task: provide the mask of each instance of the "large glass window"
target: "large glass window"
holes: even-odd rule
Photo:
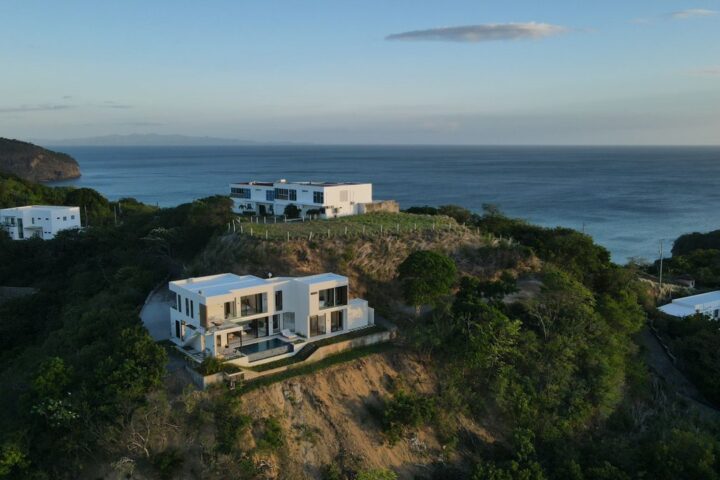
[[[283,308],[283,295],[282,291],[276,291],[275,294],[275,310],[280,312]]]
[[[334,289],[328,289],[324,290],[319,290],[319,308],[321,309],[333,307],[335,305],[334,298]]]
[[[313,202],[317,204],[323,204],[324,202],[324,192],[322,191],[314,191],[313,194]]]
[[[279,316],[278,314],[274,314],[272,318],[272,329],[273,333],[276,333],[279,329]]]
[[[236,303],[233,299],[233,301],[225,302],[224,305],[224,318],[227,319],[232,318],[236,316]]]
[[[325,334],[326,332],[325,324],[326,318],[325,314],[320,315],[310,316],[310,336],[316,336]]]
[[[344,310],[339,310],[331,313],[331,332],[334,332],[338,331],[343,330],[343,322]]]
[[[275,198],[275,192],[272,190],[267,190],[266,193],[266,201],[272,202]]]
[[[287,189],[279,188],[275,188],[275,199],[280,200],[288,200],[289,198],[289,190]]]
[[[347,305],[347,286],[341,286],[340,287],[322,290],[318,291],[319,308],[324,309],[339,306]]]
[[[284,313],[283,314],[283,328],[292,332],[295,332],[295,316],[294,312],[286,312]]]
[[[247,188],[241,188],[231,187],[231,197],[236,198],[246,199],[250,199],[251,197],[251,189]]]
[[[260,313],[266,312],[267,310],[265,303],[263,294],[259,293],[254,295],[245,296],[241,297],[241,316],[248,316]]]

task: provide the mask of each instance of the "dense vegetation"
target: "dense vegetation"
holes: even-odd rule
[[[422,249],[408,254],[393,282],[368,282],[368,289],[398,288],[410,305],[430,304],[430,312],[403,325],[403,342],[436,369],[440,387],[434,395],[420,394],[406,384],[382,401],[375,417],[389,444],[396,444],[423,425],[433,426],[448,451],[460,451],[467,461],[461,467],[441,463],[424,478],[484,480],[541,479],[720,478],[720,431],[712,421],[695,416],[651,375],[634,340],[652,303],[632,270],[612,264],[607,251],[579,232],[563,228],[546,229],[508,218],[490,206],[482,217],[456,206],[410,208],[407,214],[357,217],[339,224],[343,232],[360,234],[381,224],[385,230],[433,230],[448,217],[499,242],[464,253],[463,261],[483,263],[490,249],[510,249],[520,253],[470,276],[443,252]],[[158,478],[174,478],[191,461],[196,473],[215,478],[254,479],[262,473],[254,456],[283,450],[291,439],[276,417],[254,418],[243,408],[242,394],[272,381],[301,375],[364,354],[359,349],[232,390],[208,395],[188,390],[169,398],[162,384],[167,353],[150,339],[137,316],[148,291],[198,257],[209,239],[231,222],[228,198],[212,197],[170,209],[150,208],[129,198],[113,203],[90,189],[51,189],[6,176],[0,178],[0,207],[31,203],[81,204],[86,230],[61,233],[55,240],[12,242],[0,233],[0,286],[31,286],[38,293],[0,304],[0,478],[75,478],[87,473],[88,464],[114,461],[113,469],[131,476],[135,463],[122,456],[130,454]],[[686,369],[710,400],[718,400],[717,365],[718,330],[702,318],[665,324],[677,350],[694,362]],[[529,255],[540,260],[534,275],[542,287],[523,301],[508,303],[506,297],[519,291],[512,259],[527,259]],[[328,464],[321,474],[326,479],[393,479],[396,475],[388,470],[368,469],[348,456],[342,466]],[[491,423],[497,442],[486,443],[463,428],[462,418]],[[288,233],[309,236],[316,224],[258,225],[284,239]],[[209,360],[201,367],[208,373],[226,368]],[[323,433],[298,427],[298,435],[311,436]]]
[[[655,324],[678,359],[678,366],[690,378],[706,399],[716,405],[720,405],[720,356],[718,349],[720,342],[720,332],[717,321],[699,315],[694,317],[680,320],[653,311],[652,316]],[[720,230],[703,233],[692,233],[683,235],[675,240],[672,250],[672,257],[664,261],[663,269],[666,277],[688,275],[696,280],[696,287],[702,291],[720,288]],[[656,275],[659,271],[659,260],[647,269]]]
[[[683,235],[677,238],[673,244],[672,257],[665,259],[663,266],[664,274],[669,277],[689,275],[695,279],[699,288],[715,288],[720,287],[720,230],[703,233],[692,233]],[[659,273],[659,259],[648,270],[655,274]]]
[[[0,478],[74,478],[87,460],[118,426],[127,421],[144,402],[147,394],[160,385],[165,372],[165,351],[151,340],[138,318],[139,309],[149,291],[199,251],[212,234],[229,221],[229,199],[222,197],[209,198],[171,209],[155,209],[129,199],[111,203],[94,191],[86,189],[54,189],[25,182],[14,177],[0,177],[0,207],[31,203],[65,203],[83,206],[83,222],[92,226],[81,231],[65,231],[49,242],[36,239],[14,242],[0,232],[0,286],[33,287],[37,293],[0,304],[0,468]]]
[[[652,305],[631,271],[611,264],[607,250],[593,244],[591,238],[569,229],[545,229],[507,218],[492,208],[481,217],[453,207],[443,207],[439,210],[497,235],[509,236],[531,249],[544,261],[541,292],[528,301],[508,305],[500,300],[514,288],[508,274],[496,280],[464,277],[455,296],[436,303],[435,311],[413,330],[414,347],[441,365],[442,393],[434,402],[435,412],[425,412],[427,405],[409,402],[407,396],[389,401],[387,415],[409,426],[425,419],[448,433],[448,445],[457,444],[457,427],[446,411],[463,411],[480,421],[490,416],[500,420],[505,429],[504,441],[473,451],[475,469],[472,479],[531,479],[554,478],[595,479],[628,478],[720,478],[720,443],[717,426],[687,414],[654,383],[632,338],[643,326],[645,315],[642,305]],[[703,333],[681,347],[697,353],[697,341],[717,342],[717,330],[704,325],[683,327]],[[717,390],[717,376],[696,370],[695,378]],[[397,415],[397,403],[412,412]],[[424,206],[423,214],[434,214]],[[717,362],[716,357],[702,362]],[[452,478],[463,477],[455,471]],[[445,478],[442,469],[437,478]],[[392,436],[397,427],[388,430]]]

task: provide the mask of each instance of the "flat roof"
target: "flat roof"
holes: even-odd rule
[[[229,294],[237,290],[264,285],[267,283],[264,279],[251,275],[240,276],[231,273],[222,274],[184,279],[170,282],[173,285],[178,286],[202,296],[209,297]]]
[[[720,291],[711,291],[713,292],[708,292],[691,296],[674,299],[673,298],[672,303],[686,305],[697,305],[715,302],[720,302]]]
[[[26,206],[12,207],[0,209],[0,211],[13,210],[22,210],[35,208],[39,209],[56,210],[76,208],[80,208],[76,206],[71,206],[49,205],[28,205]]]
[[[170,284],[192,292],[207,298],[209,297],[225,295],[233,293],[239,290],[271,284],[276,284],[291,281],[296,281],[307,284],[315,284],[330,281],[347,281],[347,277],[331,273],[325,273],[301,277],[273,277],[265,279],[250,275],[244,275],[242,276],[230,273],[221,274],[177,280],[169,282]]]
[[[277,181],[273,182],[261,181],[246,181],[242,182],[236,182],[231,185],[260,186],[275,187],[285,185],[314,186],[326,187],[341,186],[364,185],[371,184],[368,182],[331,182],[309,181]]]
[[[690,307],[673,303],[668,304],[657,308],[662,312],[672,316],[679,317],[683,317],[690,316],[696,313],[694,309]]]
[[[294,278],[296,281],[308,284],[312,284],[321,283],[329,281],[348,281],[347,277],[343,276],[333,273],[325,273],[321,274]]]

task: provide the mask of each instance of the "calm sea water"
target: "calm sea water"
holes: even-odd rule
[[[637,147],[474,147],[234,146],[230,147],[63,147],[57,149],[69,153],[79,161],[83,175],[80,179],[57,183],[95,188],[110,198],[133,197],[147,203],[170,206],[213,194],[227,194],[229,183],[234,181],[287,179],[296,180],[365,181],[374,183],[374,198],[399,200],[401,206],[457,204],[479,212],[484,203],[498,204],[505,213],[547,226],[561,225],[586,231],[612,252],[615,261],[623,262],[629,257],[656,258],[659,240],[671,241],[682,233],[720,228],[720,147],[697,148]]]

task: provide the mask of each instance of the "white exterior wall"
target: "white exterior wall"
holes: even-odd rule
[[[240,331],[250,321],[267,317],[269,325],[269,336],[276,335],[286,327],[283,323],[283,312],[294,312],[295,323],[294,332],[310,340],[341,334],[348,330],[373,324],[373,312],[364,300],[350,300],[348,291],[348,305],[320,309],[319,290],[348,286],[348,278],[336,275],[326,274],[309,277],[265,279],[220,275],[169,283],[169,289],[176,294],[175,303],[170,312],[170,338],[179,346],[189,346],[198,351],[214,356],[220,354],[216,347],[219,336],[221,350],[228,344],[228,334]],[[264,293],[266,312],[241,317],[241,297]],[[325,334],[310,337],[310,316],[325,315]],[[331,312],[343,311],[343,329],[336,332],[331,332]],[[235,302],[236,316],[226,319],[224,315],[224,303]],[[223,293],[204,296],[199,292],[217,289],[218,285],[211,284],[217,278]],[[283,292],[283,309],[277,310],[275,303],[275,294],[278,290]],[[244,281],[257,284],[248,287],[233,289],[232,278],[237,278],[240,285]],[[200,313],[200,305],[206,306],[207,320],[203,325]],[[272,329],[272,316],[279,315],[278,329]],[[176,337],[176,321],[180,321],[182,338]],[[186,299],[192,302],[192,307],[186,312]],[[176,308],[179,297],[181,310]],[[258,341],[269,337],[258,337]]]
[[[0,224],[9,234],[13,240],[26,239],[36,237],[46,240],[53,238],[61,230],[81,228],[80,207],[50,206],[26,206],[0,210]],[[20,220],[22,220],[22,236],[19,228]]]
[[[349,302],[347,316],[348,317],[346,330],[352,330],[374,324],[374,309],[370,308],[366,300],[358,299],[354,299]]]
[[[698,313],[709,316],[715,319],[720,319],[720,291],[716,291],[692,296],[675,299],[669,304],[659,307],[659,310],[670,315],[678,317],[687,317]]]
[[[267,209],[271,207],[275,215],[282,215],[286,206],[293,204],[301,210],[302,214],[306,214],[308,210],[326,208],[325,217],[329,218],[356,214],[361,213],[361,204],[372,202],[372,184],[334,184],[328,185],[300,183],[288,183],[275,182],[273,186],[254,184],[231,184],[231,188],[241,188],[250,190],[250,199],[233,197],[235,214],[250,211],[259,213],[261,204]],[[270,191],[274,193],[276,188],[296,190],[296,200],[273,199],[273,201],[267,201],[267,192]],[[320,203],[314,203],[315,192],[322,192],[324,201]]]

